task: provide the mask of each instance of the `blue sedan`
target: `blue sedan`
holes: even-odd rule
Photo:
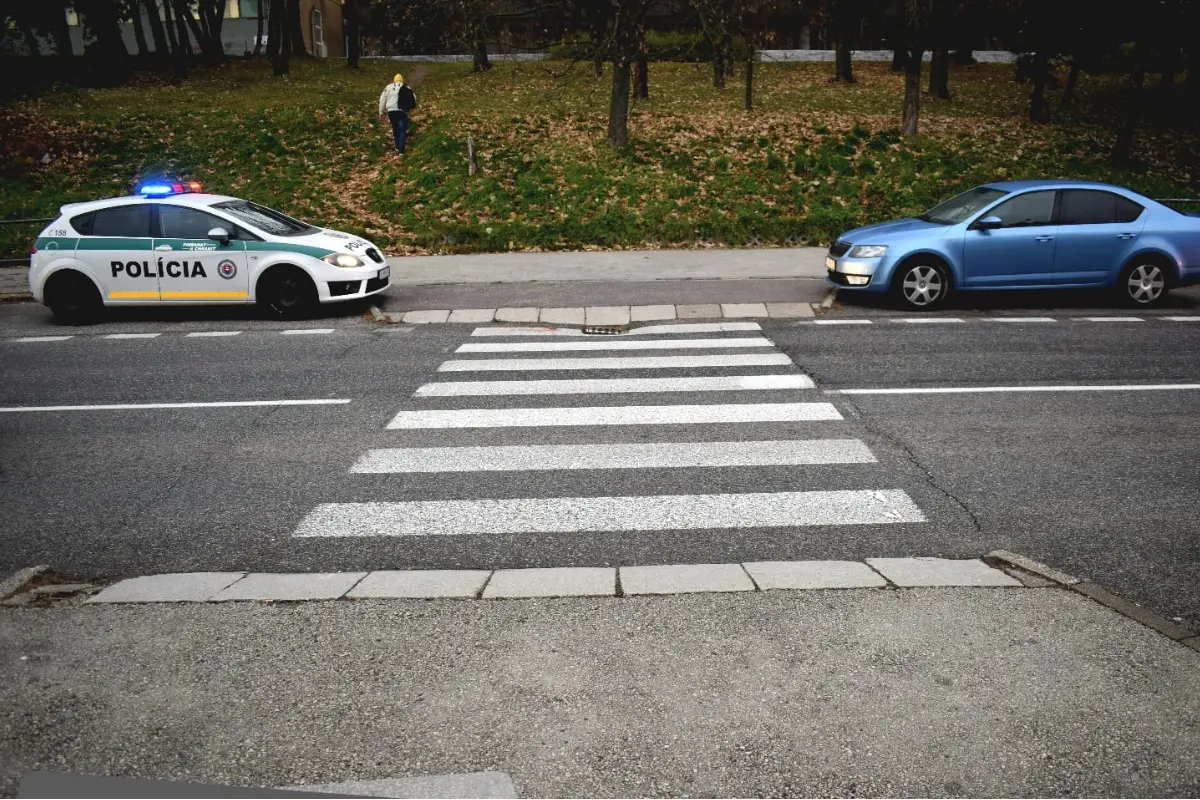
[[[932,310],[943,304],[953,291],[1109,287],[1127,304],[1145,308],[1161,301],[1171,288],[1200,282],[1200,216],[1186,214],[1124,188],[1105,184],[1073,181],[1031,180],[993,183],[975,188],[944,202],[918,217],[879,223],[846,232],[832,245],[826,259],[827,278],[841,290],[893,294],[899,303],[910,310]]]

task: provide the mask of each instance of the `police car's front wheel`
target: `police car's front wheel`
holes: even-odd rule
[[[67,325],[81,325],[94,323],[99,320],[103,310],[103,301],[99,292],[91,281],[85,276],[72,270],[63,270],[54,274],[48,279],[44,291],[45,304],[49,306],[57,322]]]
[[[257,293],[259,303],[272,315],[284,319],[299,319],[311,315],[318,305],[319,301],[316,286],[304,271],[296,267],[280,267],[272,267],[260,280]]]

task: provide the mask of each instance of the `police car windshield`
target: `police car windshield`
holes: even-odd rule
[[[296,236],[320,230],[309,224],[295,219],[275,210],[245,200],[234,200],[216,204],[212,207],[225,211],[251,226],[271,235],[282,236]]]

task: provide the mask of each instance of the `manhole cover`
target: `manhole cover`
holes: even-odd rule
[[[616,335],[626,333],[629,329],[629,325],[593,325],[583,327],[581,332],[587,335]]]

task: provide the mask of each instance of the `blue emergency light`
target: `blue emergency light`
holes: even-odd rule
[[[150,181],[138,185],[134,193],[147,197],[162,197],[176,194],[193,193],[198,193],[202,191],[201,183],[194,181],[178,183],[161,181]]]

